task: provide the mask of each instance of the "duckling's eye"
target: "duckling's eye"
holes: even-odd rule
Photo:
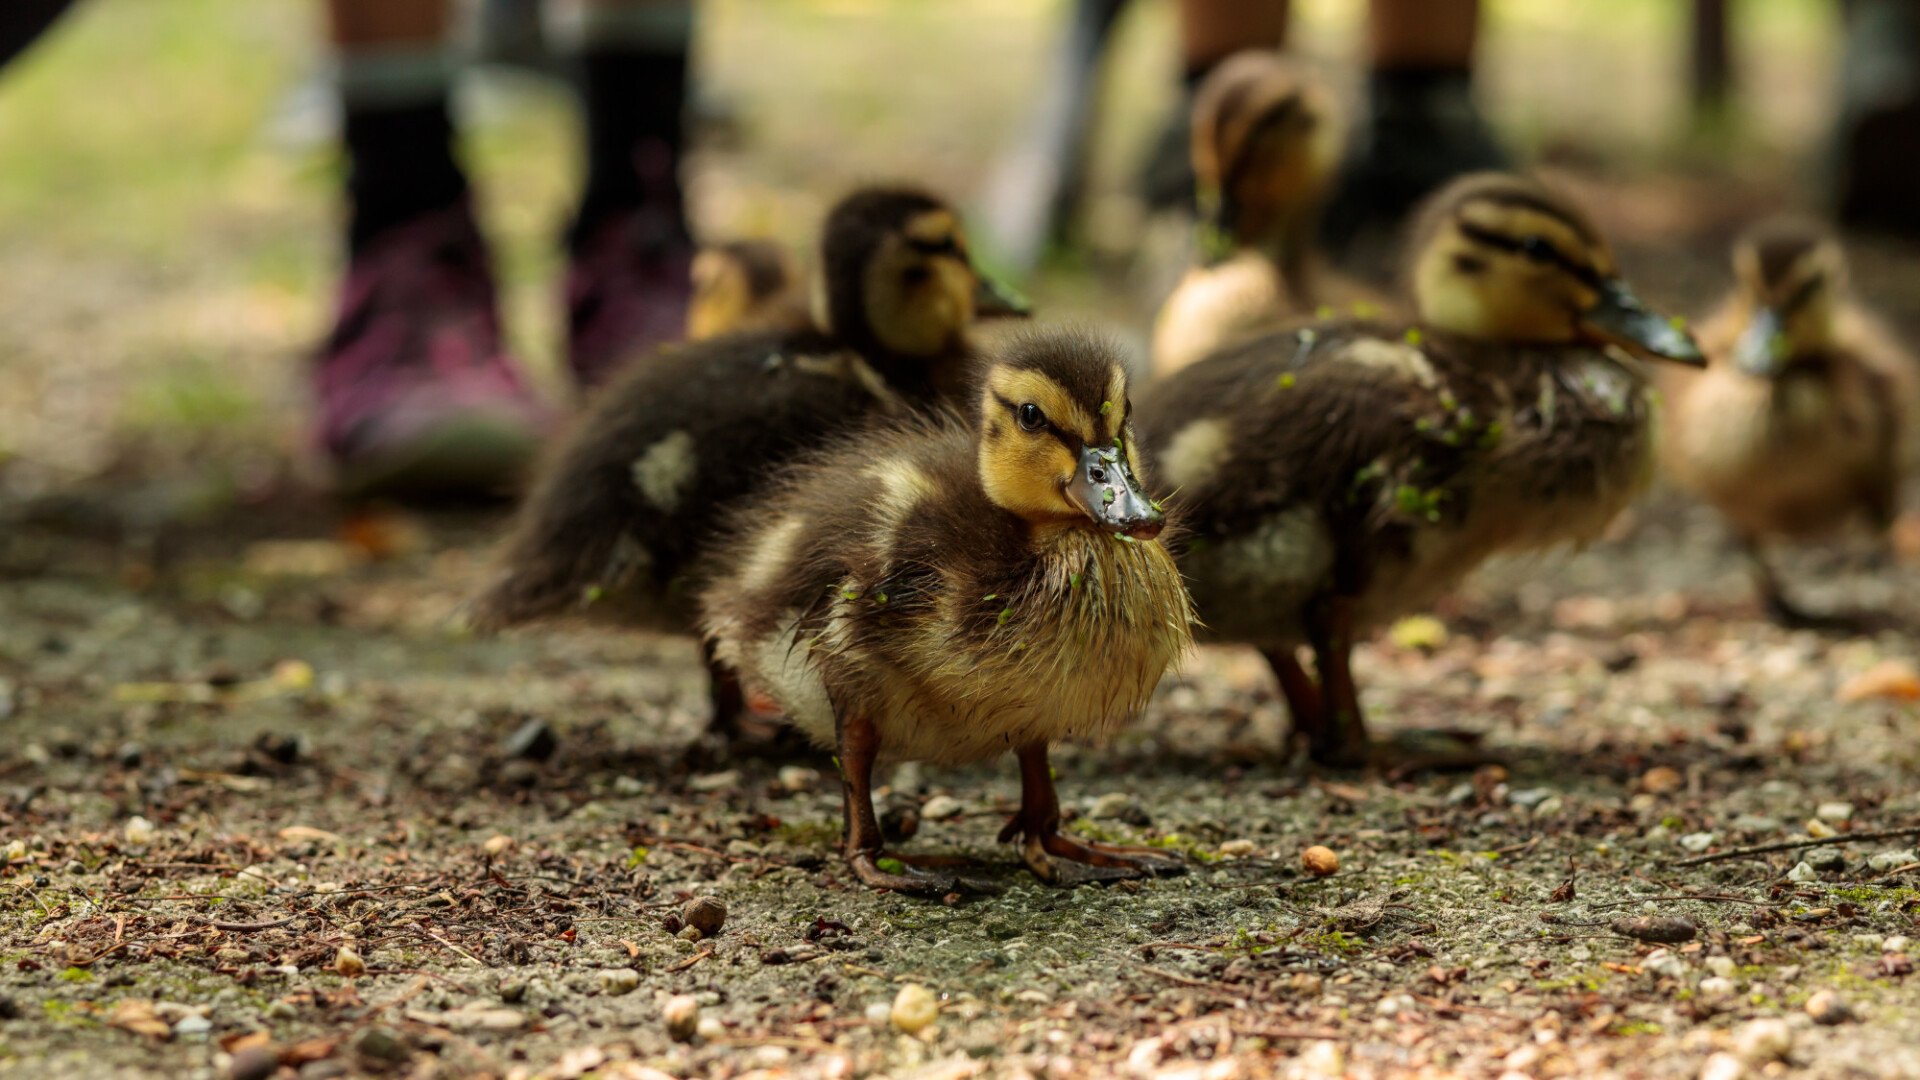
[[[1521,250],[1528,258],[1538,261],[1546,261],[1552,259],[1557,253],[1550,242],[1542,237],[1536,235],[1524,238],[1520,245]]]
[[[909,285],[919,285],[929,280],[932,274],[931,269],[924,265],[916,265],[906,268],[902,273],[902,280]]]
[[[1046,419],[1044,414],[1038,406],[1032,403],[1026,403],[1019,406],[1016,412],[1018,423],[1023,430],[1033,432],[1041,430],[1046,425]]]

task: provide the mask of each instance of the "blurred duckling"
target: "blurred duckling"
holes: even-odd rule
[[[1276,328],[1322,301],[1309,244],[1341,155],[1344,128],[1333,93],[1304,67],[1272,51],[1247,51],[1223,60],[1199,87],[1194,100],[1191,149],[1201,220],[1196,230],[1199,264],[1188,271],[1157,314],[1152,343],[1153,372],[1163,377],[1229,344]]]
[[[1580,211],[1537,183],[1513,176],[1484,174],[1458,180],[1435,196],[1414,231],[1406,266],[1416,322],[1322,321],[1250,341],[1204,360],[1141,392],[1140,422],[1158,481],[1176,489],[1172,502],[1190,533],[1178,554],[1208,636],[1252,645],[1270,660],[1313,761],[1344,767],[1365,764],[1371,754],[1349,657],[1355,641],[1401,615],[1424,608],[1490,555],[1594,538],[1644,486],[1652,458],[1647,387],[1628,350],[1687,363],[1701,362],[1689,335],[1642,305],[1621,279],[1608,246]],[[1317,679],[1298,660],[1302,644],[1312,649]]]
[[[874,417],[936,406],[942,393],[962,387],[972,350],[967,333],[981,295],[997,303],[971,264],[959,217],[944,201],[915,189],[873,188],[851,194],[829,213],[823,228],[814,328],[729,335],[662,350],[647,363],[632,365],[597,397],[541,471],[517,515],[496,577],[469,608],[480,628],[496,628],[582,608],[605,597],[631,622],[671,632],[690,631],[693,617],[684,574],[725,507],[746,495],[776,466]],[[715,717],[729,731],[743,706],[735,680],[712,666]]]
[[[770,240],[752,239],[734,241],[704,248],[695,256],[691,269],[693,291],[688,310],[687,340],[700,341],[733,333],[771,331],[794,332],[806,328],[810,323],[804,277],[797,263],[782,245]]]
[[[1710,364],[1703,372],[1675,372],[1665,381],[1663,454],[1675,483],[1717,507],[1737,532],[1751,559],[1760,596],[1769,616],[1789,626],[1821,626],[1833,621],[1807,614],[1788,601],[1762,551],[1764,541],[1816,539],[1861,519],[1884,535],[1896,517],[1906,435],[1917,383],[1913,358],[1848,293],[1846,260],[1838,242],[1816,223],[1783,219],[1763,224],[1738,240],[1732,254],[1737,285],[1722,309],[1702,326],[1701,336]]]
[[[912,869],[913,860],[884,852],[869,793],[875,762],[909,760],[959,764],[1013,752],[1020,762],[1023,804],[1000,838],[1024,837],[1023,860],[1041,879],[1057,883],[1166,870],[1151,850],[1113,848],[1064,836],[1047,754],[1051,741],[1104,735],[1143,707],[1162,674],[1190,646],[1190,606],[1173,560],[1159,540],[1164,515],[1139,483],[1125,369],[1115,348],[1079,333],[1022,334],[981,371],[970,424],[954,416],[925,418],[860,434],[792,470],[731,513],[732,535],[712,549],[700,603],[703,627],[716,657],[780,703],[791,723],[838,757],[846,790],[847,862],[862,881],[877,888],[939,892],[954,887],[953,877]]]

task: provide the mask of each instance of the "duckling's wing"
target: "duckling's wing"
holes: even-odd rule
[[[503,549],[500,572],[471,607],[476,625],[493,628],[579,607],[601,595],[643,585],[664,591],[684,570],[725,506],[749,493],[771,469],[883,409],[886,389],[867,367],[832,351],[818,336],[749,335],[722,339],[660,353],[605,389],[540,471]]]

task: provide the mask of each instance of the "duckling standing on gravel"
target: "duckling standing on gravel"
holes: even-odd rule
[[[967,333],[981,295],[997,303],[972,266],[958,217],[943,201],[917,190],[878,188],[855,192],[828,214],[823,231],[816,328],[731,335],[664,350],[631,368],[600,394],[535,481],[504,547],[503,569],[471,607],[476,626],[494,628],[584,607],[603,596],[634,622],[673,633],[690,630],[693,610],[684,572],[728,505],[748,494],[773,468],[876,416],[933,406],[943,393],[960,393],[972,351]],[[710,663],[716,721],[730,735],[743,705],[736,680]]]
[[[1158,539],[1164,516],[1139,484],[1125,369],[1114,348],[1082,334],[1052,333],[1017,337],[980,375],[971,427],[953,416],[916,420],[853,437],[789,472],[730,515],[735,532],[711,552],[699,607],[714,656],[775,699],[798,729],[838,755],[846,796],[847,860],[861,880],[878,888],[945,892],[954,878],[907,868],[911,860],[885,853],[870,796],[870,775],[877,761],[969,762],[1013,751],[1021,764],[1022,806],[1000,837],[1024,836],[1023,860],[1037,876],[1054,883],[1155,872],[1172,866],[1149,849],[1116,848],[1065,837],[1047,755],[1053,740],[1101,736],[1141,709],[1164,672],[1190,645],[1191,608],[1172,558]]]
[[[687,339],[698,341],[735,333],[761,331],[795,332],[806,328],[810,321],[803,273],[782,245],[770,240],[753,239],[734,241],[703,248],[695,257],[691,269],[693,289],[688,312]]]
[[[1813,222],[1781,220],[1761,225],[1737,242],[1732,256],[1737,282],[1733,295],[1700,332],[1710,363],[1704,372],[1673,372],[1662,386],[1669,403],[1664,416],[1664,457],[1675,482],[1721,510],[1749,552],[1761,598],[1770,617],[1789,626],[1823,626],[1835,621],[1809,615],[1790,603],[1761,551],[1763,540],[1819,538],[1859,517],[1884,534],[1896,516],[1905,445],[1917,381],[1913,358],[1848,294],[1845,258],[1837,241]]]
[[[1434,197],[1413,236],[1407,271],[1417,322],[1322,321],[1232,347],[1142,391],[1140,421],[1158,481],[1176,489],[1174,502],[1188,530],[1180,561],[1208,635],[1262,649],[1276,674],[1313,761],[1358,766],[1372,757],[1349,657],[1356,637],[1432,602],[1491,554],[1592,539],[1641,490],[1651,466],[1650,411],[1641,370],[1623,348],[1696,365],[1701,357],[1689,335],[1642,305],[1618,275],[1610,250],[1582,213],[1540,185],[1517,177],[1489,174],[1460,179]],[[1309,677],[1296,652],[1309,645],[1319,677]]]
[[[1155,375],[1168,375],[1231,343],[1269,331],[1321,301],[1308,246],[1342,150],[1343,126],[1331,91],[1303,67],[1272,51],[1247,51],[1221,62],[1202,84],[1194,100],[1191,150],[1202,219],[1197,229],[1200,264],[1190,269],[1159,311],[1153,332],[1152,365]]]

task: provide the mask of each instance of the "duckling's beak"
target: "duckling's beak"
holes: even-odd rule
[[[1089,445],[1083,448],[1075,475],[1066,485],[1066,496],[1103,530],[1135,539],[1147,540],[1158,536],[1164,526],[1164,515],[1142,491],[1119,447]]]
[[[1760,378],[1774,378],[1784,370],[1791,351],[1785,333],[1784,319],[1772,308],[1762,307],[1756,310],[1751,320],[1734,343],[1732,357],[1737,368],[1748,375]]]
[[[973,269],[977,281],[974,296],[975,317],[979,319],[1000,318],[1025,318],[1031,315],[1031,306],[1026,297],[1018,291],[975,265]]]
[[[1619,345],[1663,359],[1695,367],[1705,367],[1705,357],[1691,335],[1677,324],[1644,305],[1623,280],[1612,278],[1602,282],[1599,301],[1579,318],[1580,328],[1594,339]]]

